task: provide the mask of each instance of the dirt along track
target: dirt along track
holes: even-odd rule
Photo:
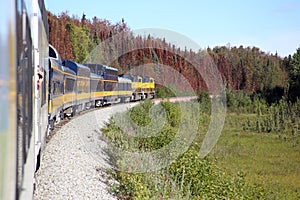
[[[184,102],[193,100],[199,98],[196,96],[191,96],[187,97],[177,97],[165,98],[161,98],[153,99],[153,102],[156,104],[160,103],[162,101],[178,102]]]

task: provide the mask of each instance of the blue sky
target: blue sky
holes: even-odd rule
[[[80,19],[84,12],[90,20],[95,16],[101,19],[106,19],[113,23],[120,22],[123,17],[131,30],[148,28],[165,29],[181,34],[197,43],[199,47],[204,48],[225,45],[250,47],[255,46],[265,52],[274,53],[277,51],[280,56],[293,55],[300,46],[300,1],[296,0],[224,0],[174,0],[170,1],[164,0],[150,0],[146,1],[142,0],[117,1],[109,0],[104,1],[96,0],[76,1],[78,0],[45,0],[46,8],[54,14],[58,14],[64,11],[68,11],[69,15],[77,15]],[[169,41],[167,35],[165,40]]]

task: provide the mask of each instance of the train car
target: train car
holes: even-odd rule
[[[88,67],[70,60],[63,60],[62,65],[63,63],[63,66],[68,68],[76,73],[76,78],[77,76],[76,83],[76,105],[74,110],[77,110],[74,112],[78,113],[91,107],[91,100],[90,81],[90,70]]]
[[[97,98],[101,98],[101,105],[111,104],[113,103],[117,103],[119,102],[118,91],[117,92],[118,84],[118,69],[104,65],[100,64],[87,63],[86,66],[90,68],[91,72],[95,73],[103,78],[103,92],[97,92]]]
[[[49,64],[50,68],[49,73],[49,105],[48,109],[49,115],[50,124],[50,128],[53,129],[56,122],[63,118],[62,113],[63,109],[64,97],[64,80],[63,67],[59,61],[51,57],[49,59]]]
[[[99,107],[103,105],[104,99],[104,84],[103,77],[97,74],[93,73],[91,73],[90,78],[90,85],[91,97],[92,105],[95,107]]]
[[[103,70],[104,88],[104,104],[107,104],[118,103],[119,101],[117,87],[118,89],[118,70],[115,68],[107,66],[104,66]]]
[[[122,75],[123,78],[130,79],[132,82],[132,96],[131,101],[134,101],[141,100],[145,99],[144,91],[142,89],[143,84],[142,80],[143,80],[141,76],[128,74],[126,74]]]
[[[64,90],[63,109],[63,117],[67,116],[71,116],[75,115],[76,109],[77,99],[76,94],[77,86],[76,88],[77,82],[77,77],[75,72],[67,67],[64,67],[63,65],[64,79]]]
[[[91,73],[98,75],[102,77],[104,76],[104,69],[105,65],[93,63],[84,63],[86,64],[83,64],[89,68]]]
[[[118,96],[120,100],[120,102],[124,103],[129,102],[130,102],[130,101],[132,97],[132,81],[129,79],[122,77],[118,77],[118,89],[117,87],[118,92]]]
[[[104,65],[100,64],[85,63],[87,64],[83,64],[88,67],[90,70],[91,75],[90,76],[91,80],[90,84],[91,88],[91,96],[92,106],[98,107],[104,105],[104,80],[103,76],[104,70]]]
[[[0,104],[1,108],[0,117],[0,184],[0,199],[32,199],[33,192],[34,174],[39,165],[40,152],[43,147],[48,127],[48,70],[48,25],[45,7],[43,1],[2,0],[1,3],[2,12],[0,14],[0,39],[1,57],[0,61],[1,65],[0,82]]]
[[[49,45],[49,64],[50,68],[49,73],[49,92],[50,90],[49,98],[49,121],[50,129],[53,129],[55,124],[61,120],[67,115],[69,116],[74,115],[76,103],[76,79],[77,81],[76,73],[72,70],[62,65],[62,61],[60,56],[56,50],[53,46]]]
[[[154,91],[155,86],[154,79],[148,76],[142,76],[142,90],[144,94],[145,98],[154,98],[155,94],[155,89]]]

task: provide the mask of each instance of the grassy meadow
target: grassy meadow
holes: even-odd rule
[[[121,199],[300,199],[300,151],[298,123],[299,119],[298,111],[300,106],[289,106],[290,109],[284,108],[289,104],[283,104],[268,106],[262,101],[253,101],[245,106],[228,107],[224,126],[220,137],[216,145],[205,158],[200,159],[199,151],[210,122],[210,107],[206,96],[198,102],[194,101],[181,104],[166,102],[154,106],[152,102],[147,100],[136,107],[128,111],[127,115],[131,118],[134,123],[140,127],[155,128],[148,124],[158,124],[162,119],[152,117],[164,113],[166,121],[158,134],[147,137],[132,137],[131,129],[126,130],[118,125],[125,115],[114,116],[102,131],[110,141],[113,141],[114,145],[129,152],[151,152],[161,148],[171,143],[179,133],[178,129],[183,130],[181,136],[187,140],[191,130],[189,127],[198,125],[198,131],[187,149],[167,166],[153,171],[135,173],[132,165],[129,169],[125,156],[117,153],[113,147],[108,148],[111,160],[120,171],[110,171],[111,176],[120,183],[111,185],[112,192]],[[175,148],[159,155],[161,160],[165,161],[174,155],[179,148]],[[140,160],[136,169],[145,167],[147,162]],[[142,128],[137,128],[138,132],[150,133]]]
[[[252,131],[244,131],[242,125],[249,117],[254,119],[257,115],[249,114],[240,114],[230,113],[227,116],[224,128],[221,136],[216,146],[210,154],[210,158],[215,159],[218,166],[226,170],[234,173],[241,172],[245,174],[246,181],[252,184],[259,184],[266,190],[266,199],[300,199],[300,139],[298,135],[292,136],[278,132],[276,133],[259,133]]]

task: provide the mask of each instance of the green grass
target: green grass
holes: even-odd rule
[[[115,194],[123,199],[300,199],[300,142],[299,133],[292,132],[292,128],[285,124],[284,132],[256,132],[256,123],[257,114],[238,114],[231,112],[227,113],[225,124],[217,144],[207,158],[199,159],[199,151],[210,121],[209,110],[200,104],[201,109],[198,124],[195,119],[198,103],[184,104],[187,109],[180,109],[177,104],[165,103],[161,104],[164,108],[167,120],[158,135],[146,138],[136,138],[128,137],[128,132],[117,127],[114,122],[115,118],[103,130],[104,134],[120,148],[130,151],[152,151],[166,145],[173,139],[177,132],[180,116],[184,119],[183,123],[185,132],[189,132],[188,126],[199,124],[199,131],[189,149],[165,168],[149,173],[140,173],[112,172],[112,176],[121,184],[111,187]],[[151,124],[149,110],[153,105],[148,101],[129,111],[131,119],[137,124],[143,126]],[[119,166],[123,164],[121,155],[115,157],[114,163]],[[169,157],[175,149],[166,153],[165,157]],[[155,117],[160,110],[153,109]],[[124,119],[123,115],[120,119]],[[191,121],[185,119],[192,119]]]
[[[246,181],[253,184],[261,184],[266,189],[267,193],[266,197],[269,199],[300,199],[300,139],[297,137],[291,137],[277,133],[257,133],[249,131],[243,131],[241,123],[247,118],[255,117],[252,115],[242,115],[228,114],[225,125],[221,136],[214,150],[210,153],[210,157],[217,160],[217,165],[233,173],[240,171],[244,172],[245,174]]]

